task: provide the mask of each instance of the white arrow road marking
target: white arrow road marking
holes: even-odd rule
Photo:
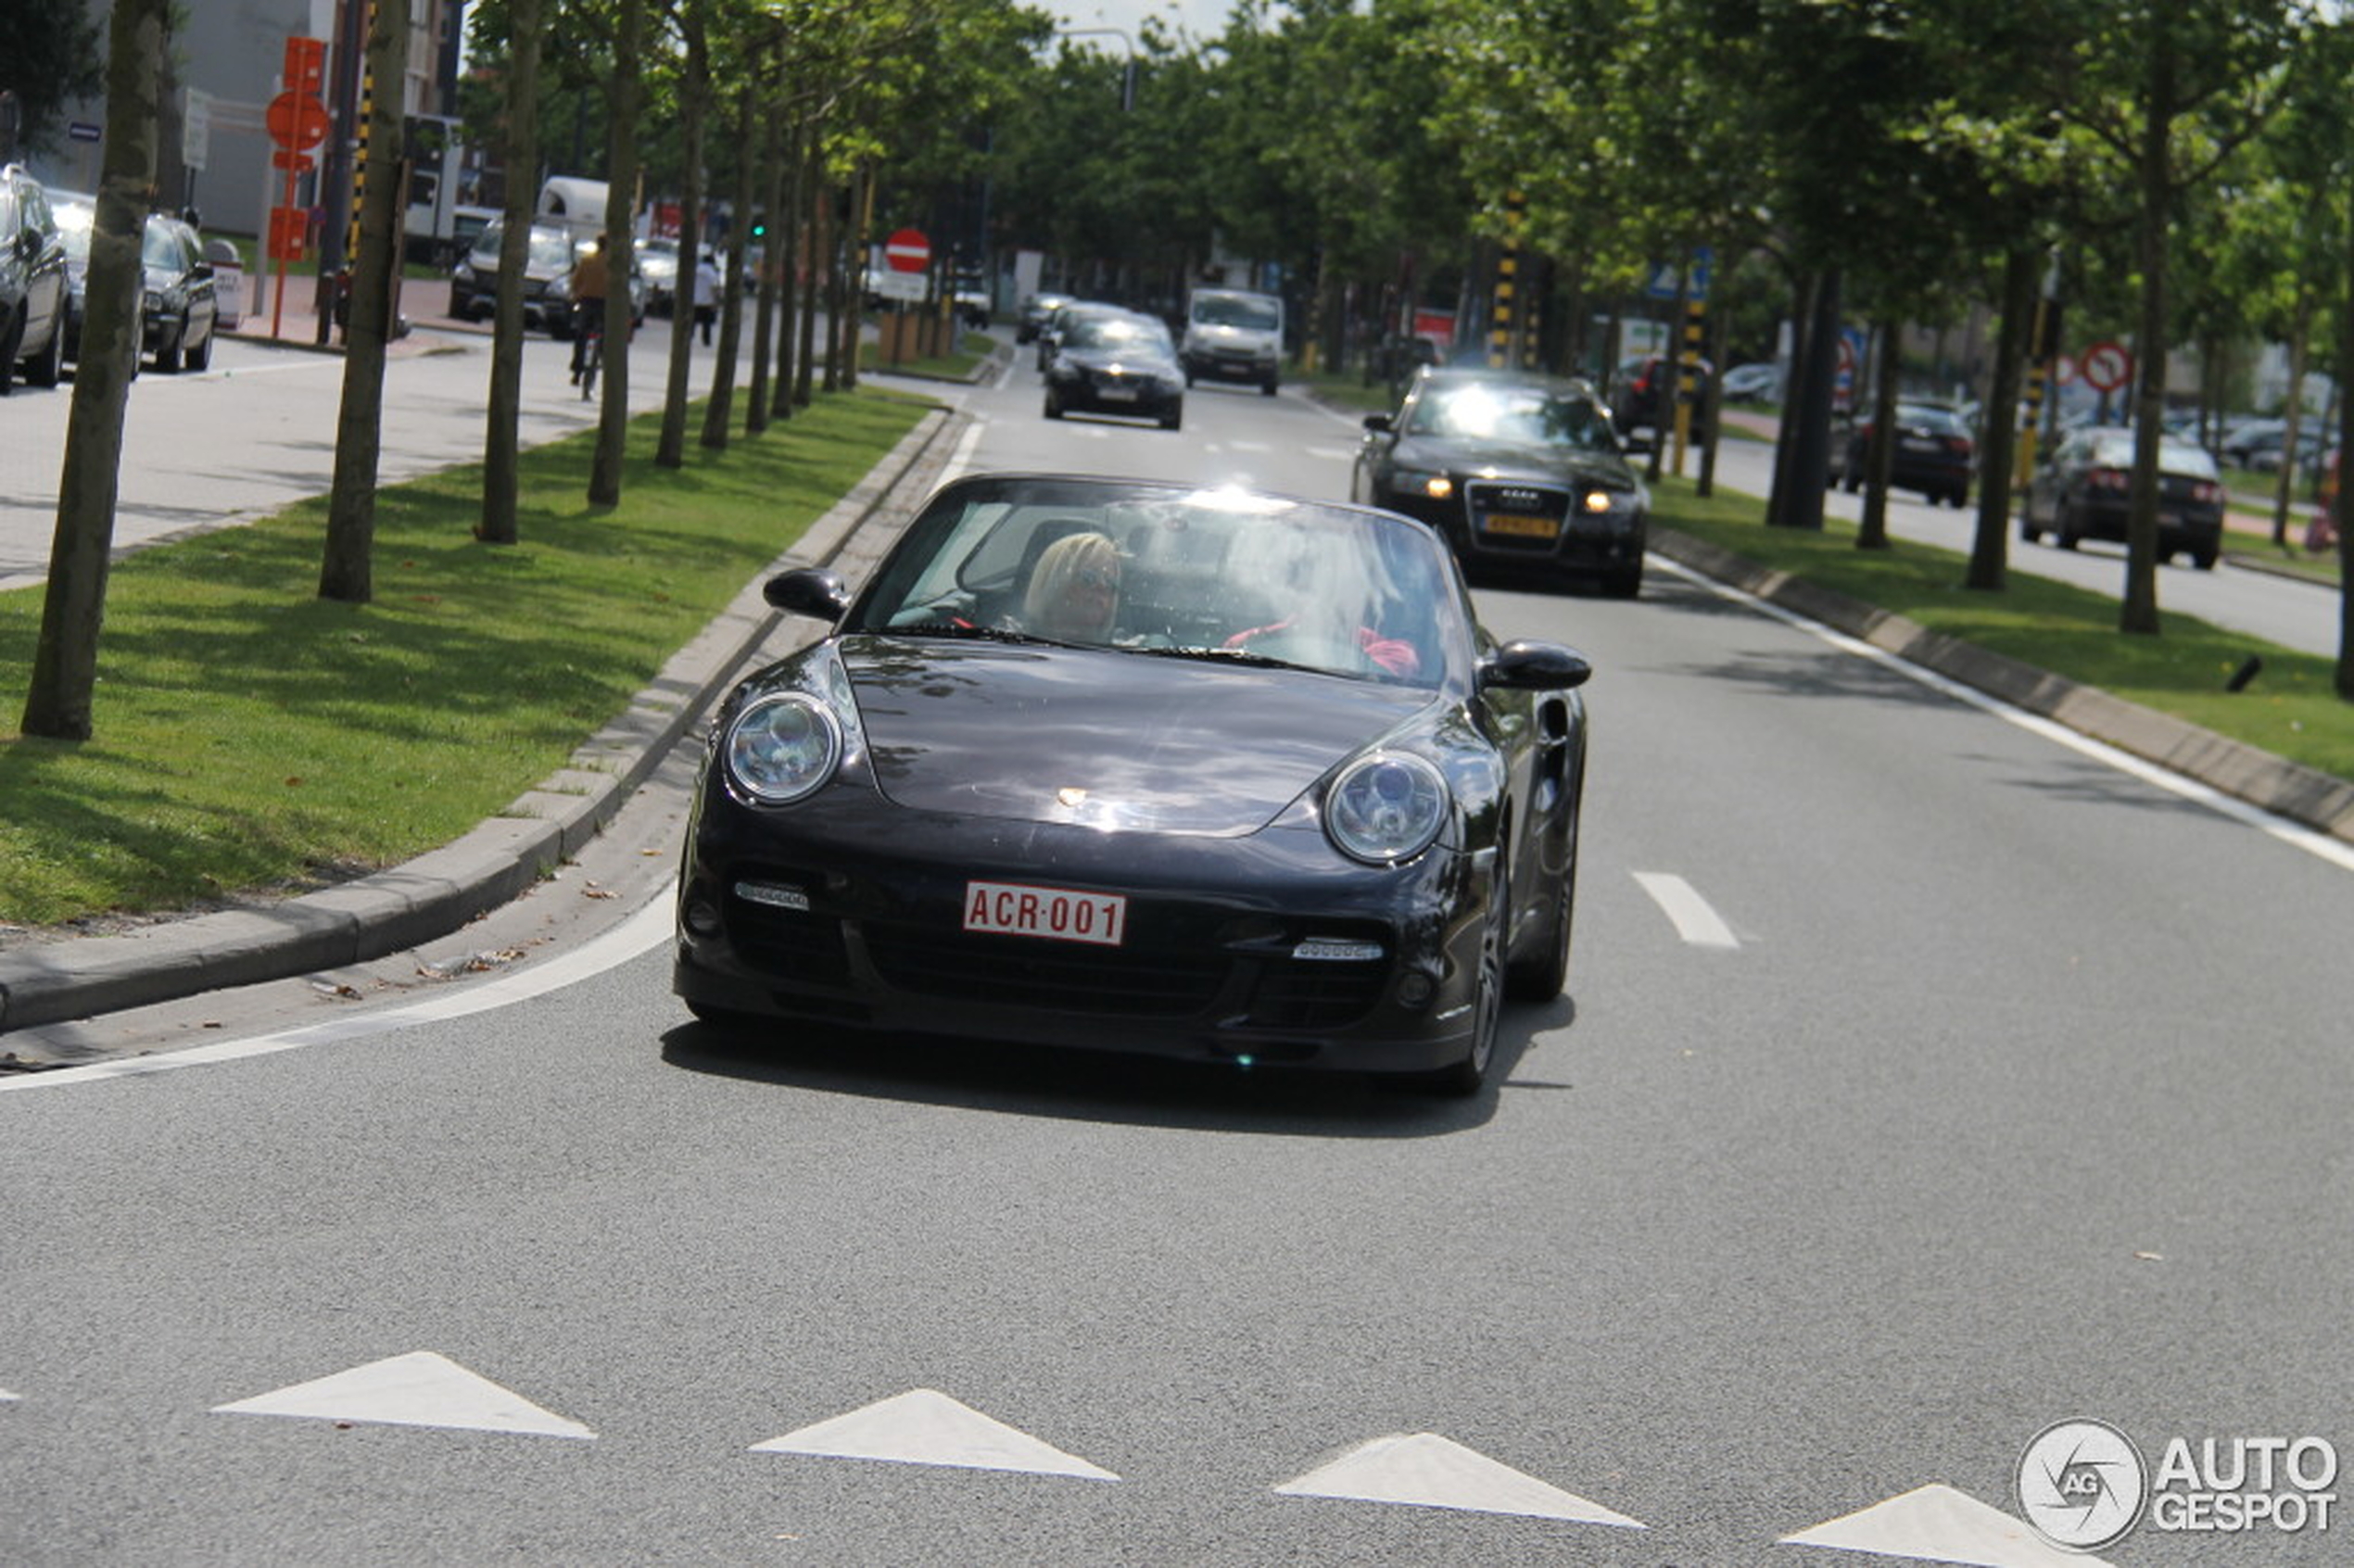
[[[1728,950],[1737,949],[1740,944],[1728,925],[1683,878],[1665,873],[1634,872],[1634,878],[1667,915],[1684,942],[1692,945]]]
[[[2050,1546],[2025,1523],[1949,1486],[1932,1484],[1784,1538],[1780,1542],[1981,1568],[2107,1568],[2100,1559]]]
[[[531,1402],[432,1351],[415,1351],[241,1401],[215,1407],[215,1413],[244,1413],[517,1433],[592,1439],[594,1432]]]
[[[19,1396],[0,1387],[0,1402],[8,1402],[18,1400]]]
[[[997,1421],[938,1391],[919,1387],[754,1446],[752,1450],[1041,1473],[1114,1481],[1120,1477]]]
[[[1280,1495],[1343,1498],[1557,1519],[1640,1529],[1647,1527],[1633,1519],[1496,1461],[1435,1433],[1387,1435],[1366,1442],[1329,1463],[1273,1489]]]

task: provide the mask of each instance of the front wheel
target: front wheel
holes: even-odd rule
[[[182,342],[186,329],[184,322],[179,330],[171,332],[159,342],[153,355],[153,368],[163,374],[176,373],[180,368]]]
[[[201,373],[209,369],[215,334],[209,331],[201,343],[193,348],[184,348],[182,355],[182,364],[187,371]]]
[[[1473,1007],[1473,1027],[1465,1056],[1458,1061],[1427,1076],[1422,1083],[1429,1093],[1449,1097],[1468,1097],[1478,1093],[1486,1083],[1496,1049],[1505,982],[1505,944],[1511,908],[1508,871],[1503,867],[1504,848],[1498,847],[1499,868],[1490,890],[1490,902],[1483,929]]]

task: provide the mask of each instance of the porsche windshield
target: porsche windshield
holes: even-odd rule
[[[1436,686],[1470,642],[1466,617],[1449,560],[1434,534],[1396,518],[1247,491],[1107,480],[982,477],[950,486],[910,526],[843,629],[1069,645],[1232,664],[1278,665],[1410,685]]]

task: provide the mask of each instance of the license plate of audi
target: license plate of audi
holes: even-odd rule
[[[1528,514],[1508,513],[1489,513],[1483,520],[1483,531],[1491,534],[1546,538],[1555,537],[1561,529],[1558,519]]]

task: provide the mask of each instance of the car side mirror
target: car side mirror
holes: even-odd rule
[[[764,599],[774,608],[830,622],[839,622],[850,608],[851,594],[840,577],[829,571],[815,567],[792,570],[771,578],[764,585]]]
[[[1516,640],[1504,645],[1480,665],[1479,685],[1484,689],[1563,690],[1582,686],[1592,675],[1592,667],[1583,654],[1562,644],[1535,640]]]
[[[1376,434],[1389,434],[1395,429],[1393,416],[1387,413],[1375,413],[1365,416],[1363,420],[1363,427],[1369,432]]]

